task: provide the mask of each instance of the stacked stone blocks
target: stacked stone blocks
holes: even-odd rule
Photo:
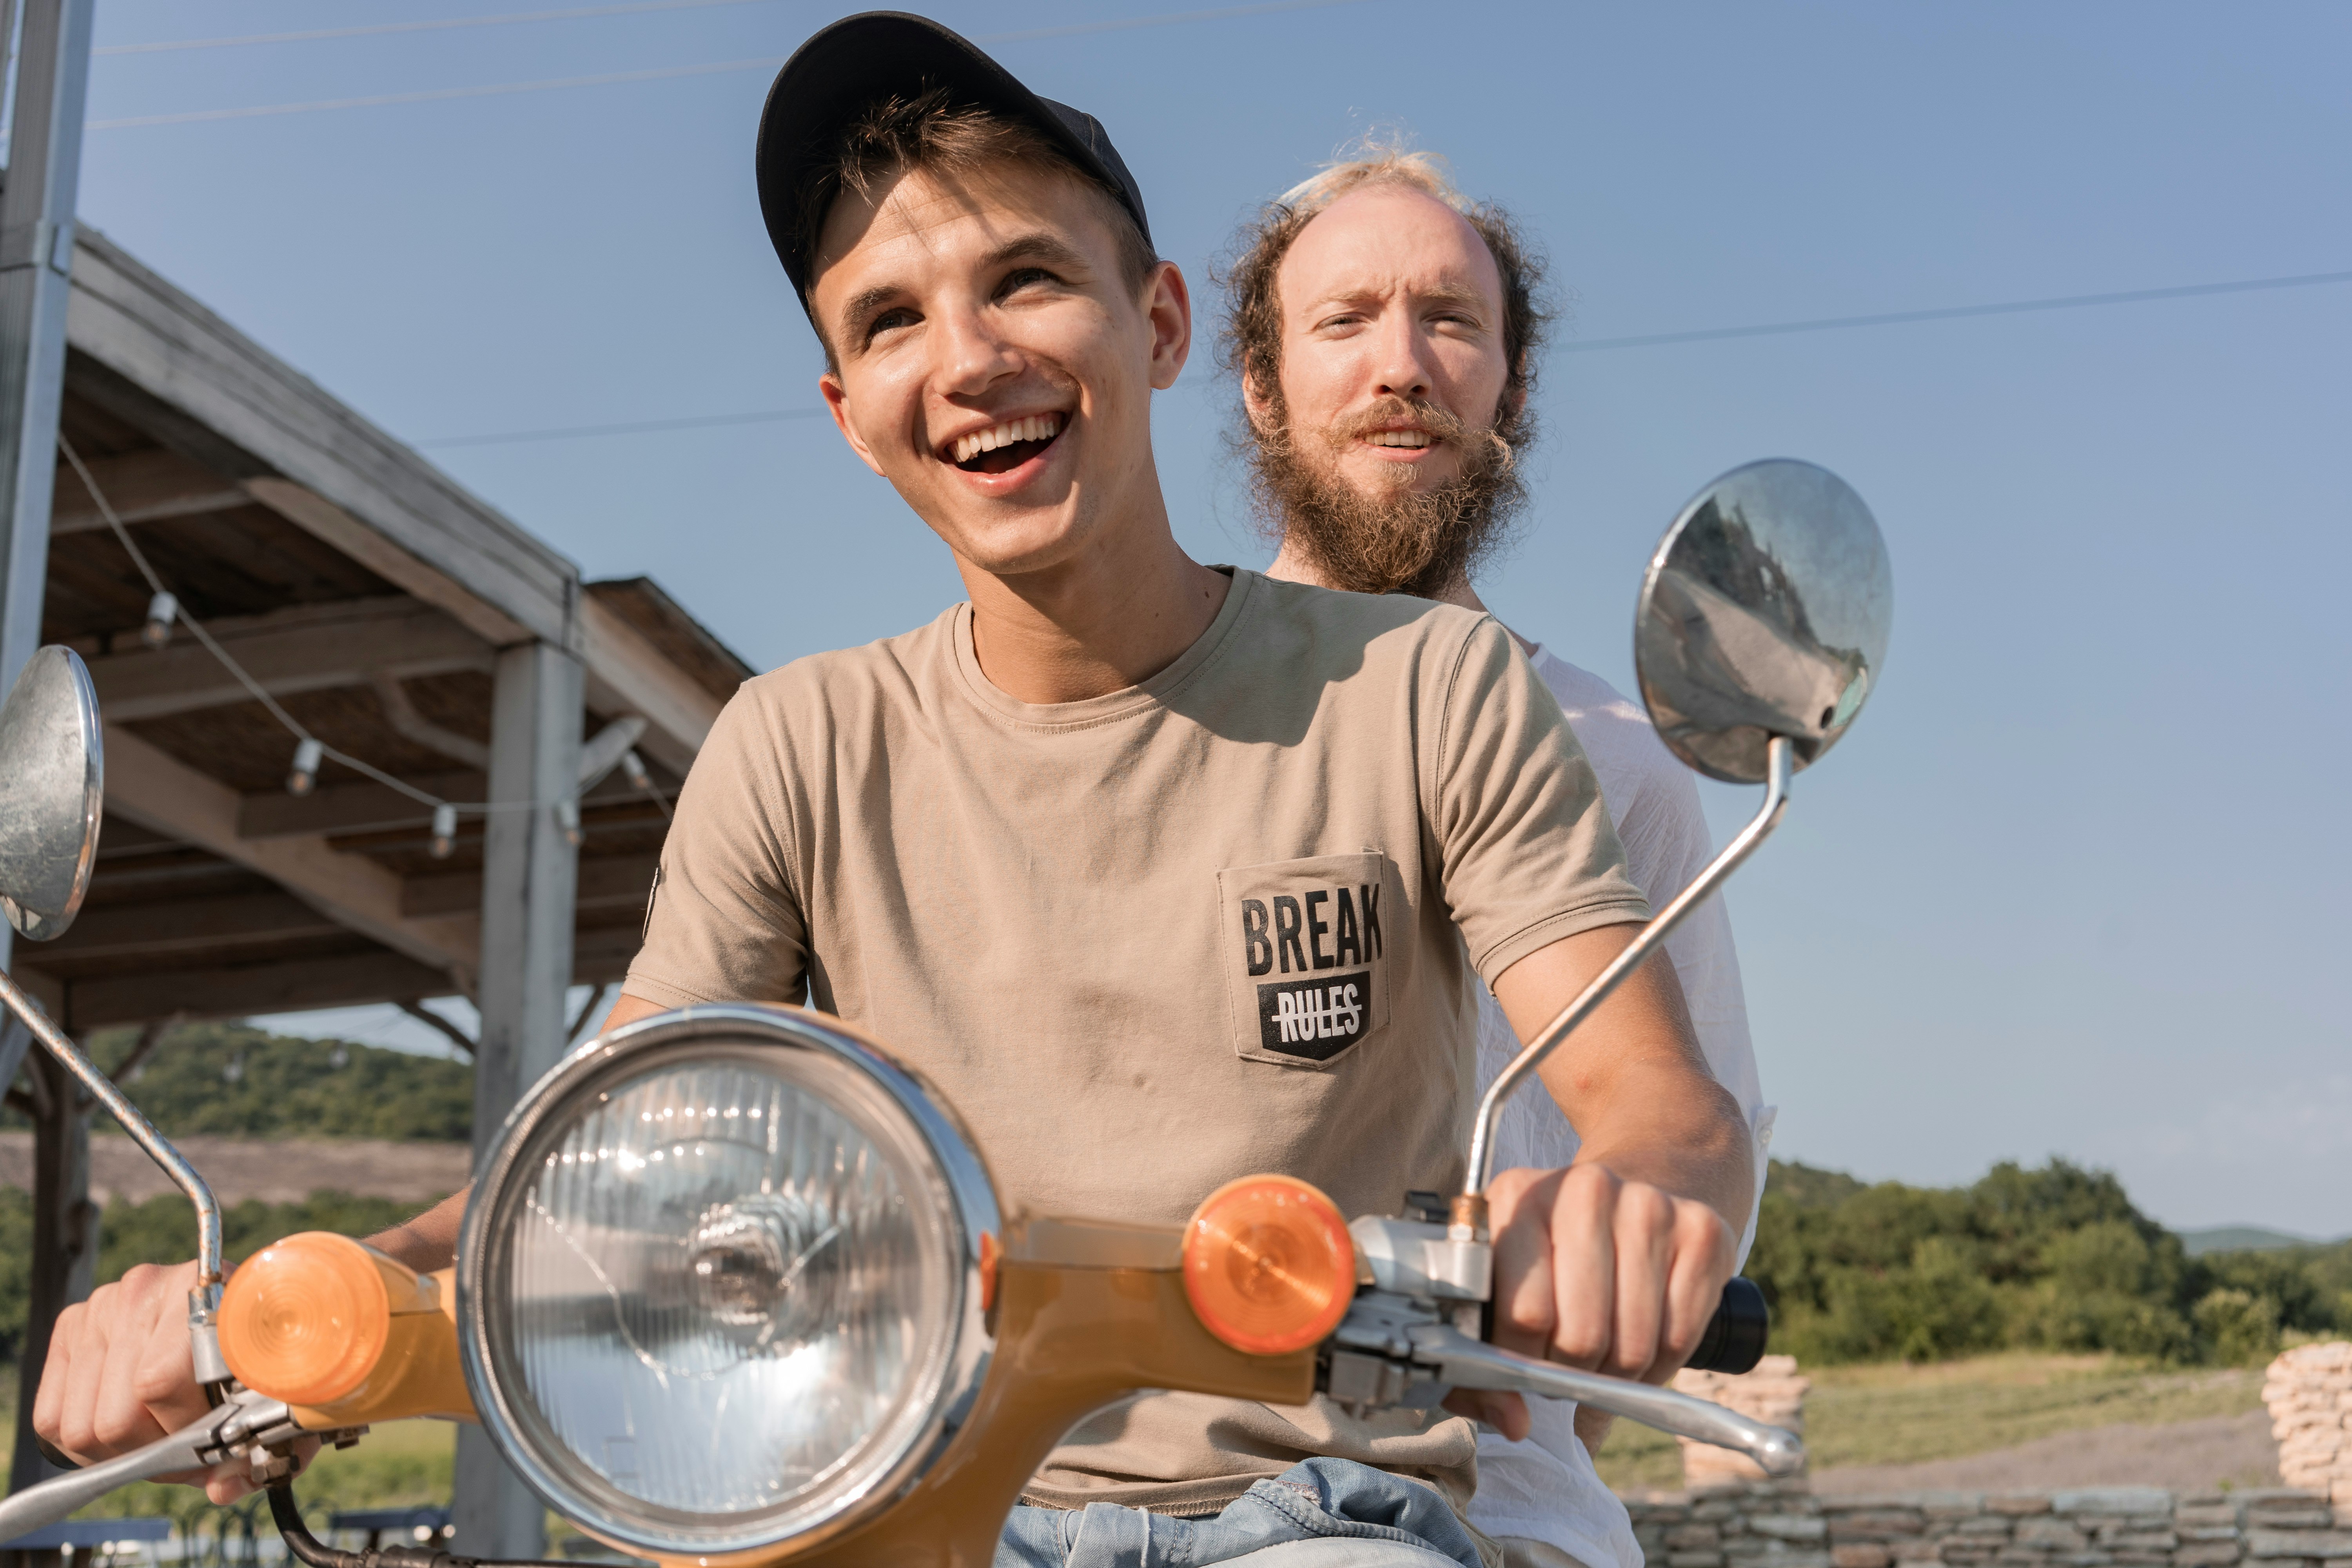
[[[2269,1366],[2263,1389],[2263,1400],[2273,1418],[2273,1434],[2280,1445],[2279,1466],[2283,1481],[2330,1499],[2340,1520],[2352,1526],[2352,1342],[2336,1342],[2298,1346],[2283,1352]]]
[[[2326,1496],[2294,1489],[2175,1493],[2153,1488],[2101,1488],[2037,1493],[1912,1492],[1876,1497],[1818,1497],[1785,1483],[1713,1488],[1685,1497],[1628,1502],[1648,1568],[1923,1568],[1931,1563],[1964,1568],[2352,1568],[2352,1525],[2339,1523]]]

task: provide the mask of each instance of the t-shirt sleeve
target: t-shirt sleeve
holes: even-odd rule
[[[806,992],[806,921],[791,868],[792,821],[782,758],[771,732],[772,715],[763,714],[748,687],[724,709],[688,773],[661,855],[646,915],[644,942],[624,984],[624,993],[667,1005],[738,1001],[798,1003]]]
[[[1488,984],[1517,961],[1563,938],[1601,926],[1647,920],[1651,909],[1631,879],[1594,773],[1557,702],[1499,625],[1489,616],[1476,623],[1444,671],[1433,784],[1433,817],[1445,896],[1475,966]]]

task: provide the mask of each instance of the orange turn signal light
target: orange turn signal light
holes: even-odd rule
[[[326,1405],[362,1387],[384,1351],[391,1327],[392,1297],[376,1256],[355,1240],[326,1233],[302,1233],[279,1241],[238,1266],[225,1289],[220,1323],[221,1349],[230,1369],[242,1383],[257,1393],[298,1405]]]
[[[1185,1228],[1182,1267],[1186,1294],[1200,1321],[1223,1342],[1245,1352],[1267,1355],[1288,1353],[1316,1344],[1339,1326],[1355,1292],[1354,1244],[1336,1206],[1319,1189],[1295,1178],[1270,1174],[1243,1178],[1218,1188],[1198,1208]]]

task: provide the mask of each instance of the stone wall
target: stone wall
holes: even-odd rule
[[[2326,1496],[2292,1489],[2176,1493],[2151,1488],[2116,1488],[2014,1494],[1923,1492],[1872,1498],[1816,1497],[1799,1487],[1756,1483],[1628,1504],[1649,1568],[1898,1568],[1932,1563],[2006,1568],[2352,1568],[2352,1510],[2340,1520]]]

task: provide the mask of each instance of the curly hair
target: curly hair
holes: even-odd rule
[[[1341,196],[1364,185],[1400,184],[1434,197],[1460,214],[1485,243],[1496,266],[1503,288],[1503,342],[1507,363],[1504,406],[1526,406],[1536,384],[1537,360],[1554,314],[1545,296],[1546,264],[1504,210],[1490,203],[1475,202],[1459,192],[1434,154],[1368,142],[1360,156],[1340,160],[1266,205],[1239,233],[1229,258],[1213,275],[1228,295],[1228,311],[1219,340],[1220,362],[1245,387],[1254,385],[1279,401],[1281,329],[1277,276],[1283,259],[1307,225]]]

